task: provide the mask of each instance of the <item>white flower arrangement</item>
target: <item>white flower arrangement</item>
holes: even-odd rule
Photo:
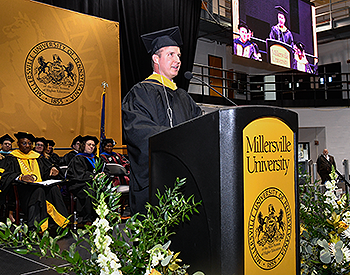
[[[314,191],[309,191],[313,188],[303,190],[304,194],[301,195],[301,205],[300,209],[301,219],[301,246],[302,274],[350,274],[350,214],[349,199],[346,193],[339,197],[336,197],[337,183],[335,170],[333,166],[330,176],[331,180],[325,182],[326,191],[323,193],[317,190],[319,186],[315,184]]]
[[[111,251],[110,246],[113,242],[112,238],[108,234],[112,228],[106,218],[109,212],[107,205],[104,199],[103,194],[101,200],[96,210],[99,217],[96,219],[92,225],[92,227],[96,227],[93,233],[94,243],[95,247],[92,247],[92,252],[96,252],[98,255],[96,262],[101,269],[100,275],[123,275],[119,270],[121,267],[120,262],[116,254]]]

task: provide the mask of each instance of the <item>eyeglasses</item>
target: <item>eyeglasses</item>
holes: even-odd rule
[[[28,145],[31,146],[33,144],[30,142],[22,142],[21,144],[24,146]]]
[[[91,146],[94,147],[97,146],[93,143],[86,143],[87,146]]]
[[[37,144],[34,146],[39,147],[44,147],[44,145],[42,144]]]

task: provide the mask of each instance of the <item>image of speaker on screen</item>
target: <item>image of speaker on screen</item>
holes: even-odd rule
[[[293,40],[294,42],[293,36],[291,32],[287,27],[286,24],[288,12],[284,7],[280,6],[274,6],[277,11],[277,21],[278,21],[277,25],[272,26],[270,31],[269,38],[272,39],[283,42],[292,46],[293,46]]]
[[[307,59],[306,55],[305,54],[305,45],[301,42],[296,42],[293,48],[294,52],[294,57],[293,61],[292,68],[297,70],[309,73],[314,73],[314,72],[310,64]]]
[[[239,37],[235,39],[234,40],[234,54],[244,57],[256,60],[262,61],[258,46],[257,44],[251,41],[251,38],[253,34],[252,30],[248,27],[246,23],[242,22],[238,25],[239,33]]]

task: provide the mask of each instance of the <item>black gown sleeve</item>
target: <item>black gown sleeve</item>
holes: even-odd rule
[[[16,178],[21,175],[21,173],[19,165],[16,158],[11,155],[11,156],[6,157],[4,164],[4,170],[5,170],[1,177],[0,186],[1,191],[5,196],[8,191],[10,186],[14,183]]]
[[[61,156],[59,165],[62,166],[68,166],[70,162],[74,157],[77,153],[73,150],[67,153],[62,157]]]
[[[93,176],[93,168],[91,164],[86,162],[88,162],[85,157],[81,156],[75,156],[71,161],[68,167],[66,177],[70,182],[78,183],[82,183],[89,182],[92,180]]]

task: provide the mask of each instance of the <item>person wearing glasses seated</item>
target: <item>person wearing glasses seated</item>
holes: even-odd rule
[[[35,140],[35,145],[33,150],[41,155],[41,157],[48,159],[48,156],[46,152],[47,150],[47,142],[46,138],[42,137],[36,137]]]
[[[108,138],[110,139],[106,139],[102,140],[101,144],[102,152],[100,155],[101,160],[105,162],[106,163],[113,163],[121,165],[130,173],[130,162],[122,155],[118,153],[113,152],[113,148],[115,144],[115,140]],[[128,185],[129,183],[129,177],[127,176],[115,176],[113,180],[113,184],[114,186],[121,185]]]
[[[2,192],[6,193],[14,183],[17,187],[20,203],[22,210],[26,212],[28,220],[28,227],[35,230],[34,223],[36,220],[38,223],[50,215],[55,223],[61,227],[66,227],[68,214],[60,190],[56,184],[46,186],[39,184],[57,175],[59,171],[45,158],[39,156],[40,154],[32,150],[32,144],[35,139],[33,135],[25,132],[19,132],[13,135],[18,139],[17,144],[19,149],[12,151],[5,161],[4,172],[1,178],[1,184],[0,188]],[[40,226],[43,232],[50,226],[48,220]]]
[[[96,214],[93,208],[92,202],[90,197],[86,194],[85,190],[91,192],[88,187],[87,182],[91,183],[96,173],[96,164],[99,158],[96,155],[97,149],[97,145],[99,141],[96,137],[88,135],[83,137],[80,145],[79,152],[70,162],[66,174],[66,179],[68,179],[70,183],[68,185],[68,190],[73,193],[76,198],[77,196],[77,203],[78,223],[91,224],[94,220],[96,218]]]
[[[6,134],[1,137],[0,138],[1,151],[0,152],[0,168],[1,166],[1,162],[12,150],[12,143],[14,142],[14,138],[13,140],[12,137],[7,134]]]

